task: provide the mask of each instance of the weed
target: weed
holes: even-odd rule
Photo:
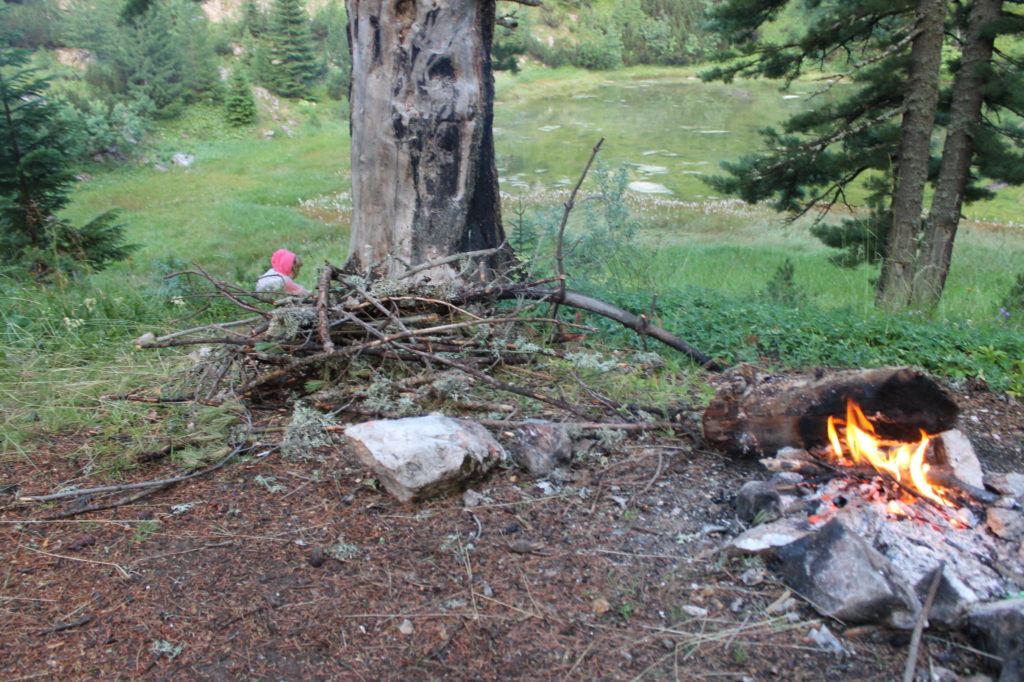
[[[135,529],[130,541],[135,544],[140,544],[146,541],[159,531],[159,521],[150,519],[152,520],[145,520],[136,525]]]

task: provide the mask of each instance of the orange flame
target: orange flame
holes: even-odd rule
[[[881,472],[886,472],[899,483],[910,483],[919,494],[941,505],[955,506],[943,497],[936,488],[929,483],[926,476],[929,466],[924,460],[930,438],[921,430],[921,439],[917,444],[881,439],[874,427],[857,404],[851,400],[847,402],[847,413],[845,433],[846,448],[855,464],[868,463]],[[828,419],[828,437],[834,452],[840,459],[845,455],[836,426],[836,421],[831,415]]]

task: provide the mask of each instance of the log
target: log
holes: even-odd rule
[[[919,440],[921,430],[931,435],[953,428],[960,410],[947,391],[929,376],[913,368],[881,368],[856,370],[820,371],[813,375],[782,376],[760,374],[753,366],[745,365],[729,371],[725,376],[726,382],[718,390],[703,414],[703,429],[706,442],[713,448],[735,454],[758,456],[772,456],[782,447],[812,448],[828,444],[827,417],[845,419],[847,399],[857,402],[883,438],[911,442]]]

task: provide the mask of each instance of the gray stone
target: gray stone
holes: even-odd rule
[[[171,159],[173,164],[179,166],[186,168],[190,167],[194,163],[195,157],[190,154],[180,152],[174,154]]]
[[[1024,598],[1019,598],[975,605],[969,612],[966,619],[968,630],[981,648],[999,659],[1001,663],[999,682],[1021,682],[1024,678]]]
[[[739,518],[747,523],[770,521],[778,519],[781,512],[782,502],[780,496],[775,487],[765,481],[748,481],[738,490],[736,498],[736,511]]]
[[[979,600],[977,594],[956,575],[948,564],[944,568],[928,618],[929,625],[953,629],[959,627],[966,609]],[[932,574],[928,574],[920,579],[915,588],[917,596],[923,601],[926,597],[931,584]]]
[[[830,651],[841,656],[847,655],[849,653],[836,636],[828,629],[826,625],[822,624],[819,629],[811,629],[807,637],[815,642],[818,646],[825,650]]]
[[[854,624],[877,623],[904,629],[912,628],[920,603],[908,585],[897,575],[890,562],[863,539],[834,518],[816,532],[777,549],[777,553],[783,564],[783,580],[793,590],[804,597],[823,615]]]
[[[987,513],[986,525],[995,535],[1005,540],[1012,541],[1019,541],[1024,535],[1024,514],[1013,510],[998,508],[988,508]]]
[[[994,489],[1001,494],[1019,498],[1024,498],[1024,474],[1014,473],[1001,473],[997,474],[992,474],[986,477],[987,483]]]
[[[956,478],[963,482],[979,488],[983,487],[983,478],[981,464],[968,438],[960,430],[952,429],[939,434],[936,438],[936,447],[941,446],[944,451],[947,462]]]
[[[772,523],[755,526],[727,542],[724,549],[742,553],[761,554],[773,554],[779,548],[796,541],[812,532],[810,525],[804,520],[789,518],[785,518]]]
[[[377,420],[347,427],[345,431],[351,449],[379,478],[386,489],[402,502],[417,501],[463,489],[470,482],[480,478],[506,456],[502,447],[484,427],[474,422],[434,415],[392,420]]]
[[[541,477],[550,475],[555,469],[568,465],[572,457],[572,441],[564,426],[542,421],[531,421],[513,430],[513,437],[509,447],[509,453],[512,460],[531,475]]]

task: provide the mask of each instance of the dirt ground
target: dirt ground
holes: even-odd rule
[[[307,458],[251,457],[123,507],[46,522],[64,507],[19,502],[15,494],[44,494],[69,481],[91,486],[67,455],[94,436],[87,433],[45,434],[29,457],[5,454],[0,464],[0,677],[4,680],[533,680],[900,680],[907,655],[908,634],[825,623],[849,651],[844,655],[821,649],[807,634],[824,622],[803,602],[788,611],[775,608],[787,590],[759,559],[725,556],[715,550],[739,529],[731,499],[742,482],[762,475],[759,464],[706,451],[695,438],[640,435],[603,450],[598,445],[576,458],[571,482],[543,483],[503,468],[474,488],[484,496],[468,509],[458,496],[417,504],[402,505],[375,486],[370,473],[338,451],[324,447]],[[1024,471],[1024,413],[1019,402],[975,386],[960,389],[961,427],[971,437],[988,471]],[[984,662],[956,635],[933,633],[924,638],[919,665],[945,668],[965,678],[985,670]],[[176,473],[168,463],[157,461],[134,468],[131,480],[158,479]]]

